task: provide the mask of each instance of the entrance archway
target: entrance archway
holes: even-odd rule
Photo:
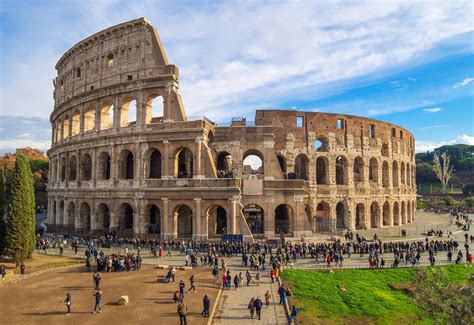
[[[292,207],[286,204],[280,204],[275,210],[275,234],[279,234],[282,233],[285,235],[290,235],[292,232],[291,221],[293,217],[293,211]]]
[[[86,231],[90,231],[91,219],[91,211],[90,207],[86,202],[82,203],[80,210],[80,218],[78,228],[79,228]]]
[[[385,202],[383,208],[383,226],[390,226],[390,206],[388,202]]]
[[[209,233],[208,234],[210,237],[218,235],[225,234],[228,232],[227,221],[227,215],[226,211],[222,206],[218,205],[213,205],[208,208],[207,212],[208,228]]]
[[[122,235],[132,235],[133,233],[134,211],[130,204],[126,203],[123,203],[120,209],[119,218],[119,229],[122,233]]]
[[[180,178],[192,178],[193,176],[193,155],[190,149],[186,148],[181,148],[177,153],[175,157],[175,177]]]
[[[177,232],[178,238],[191,238],[193,233],[193,214],[192,210],[189,206],[185,205],[179,205],[175,210],[175,217],[177,220]]]
[[[316,214],[314,222],[314,231],[317,232],[328,231],[329,229],[329,212],[330,208],[328,203],[324,202],[322,202],[317,205],[316,212]]]
[[[365,218],[365,208],[364,204],[360,203],[356,206],[355,225],[356,230],[366,229]]]
[[[153,234],[160,234],[161,232],[161,213],[159,208],[155,205],[151,205],[149,208],[148,213],[148,233]]]
[[[96,224],[98,229],[105,231],[108,231],[110,226],[110,211],[107,205],[103,203],[102,203],[98,206],[97,211],[97,222]]]
[[[375,202],[372,202],[370,209],[370,228],[379,228],[380,213],[380,209],[378,203],[374,201]]]
[[[264,211],[259,205],[255,204],[249,204],[244,207],[242,213],[243,211],[244,216],[252,234],[263,234],[264,232]]]
[[[343,203],[341,202],[339,202],[336,206],[336,229],[344,229],[346,228],[345,223],[345,219],[346,209]]]

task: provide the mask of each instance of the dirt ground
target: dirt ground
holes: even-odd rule
[[[68,258],[70,257],[51,256],[53,255],[37,254],[33,254],[33,258],[25,261],[25,268],[26,274],[49,268],[71,265],[84,263],[83,260]],[[0,265],[4,265],[9,273],[13,271],[16,275],[20,273],[20,267],[18,266],[16,267],[14,262],[9,259],[0,259]]]
[[[188,324],[206,324],[208,319],[201,316],[202,306],[202,299],[205,293],[209,294],[213,306],[219,288],[213,281],[210,268],[198,269],[191,271],[177,271],[176,283],[172,284],[157,282],[157,277],[165,274],[166,270],[158,270],[149,265],[143,265],[140,271],[136,271],[116,273],[102,273],[101,289],[103,290],[102,307],[102,314],[91,314],[94,305],[92,273],[84,272],[84,267],[68,268],[49,272],[24,280],[19,283],[6,285],[0,289],[0,323],[5,324],[102,324],[107,323],[128,324],[179,324],[179,318],[177,314],[177,304],[172,301],[173,292],[178,290],[179,280],[183,279],[186,284],[186,292],[189,285],[189,278],[194,272],[196,283],[197,293],[185,294],[185,301],[188,306]],[[72,315],[66,317],[66,307],[63,302],[68,291],[72,295]],[[130,304],[121,307],[114,302],[122,295],[129,295]]]

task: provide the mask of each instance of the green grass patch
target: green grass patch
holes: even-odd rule
[[[294,269],[284,271],[283,277],[292,287],[294,301],[299,308],[304,323],[315,324],[323,322],[336,323],[368,323],[387,324],[402,323],[429,324],[433,322],[428,314],[417,305],[408,293],[404,291],[391,289],[390,284],[412,283],[414,275],[414,270],[410,268],[401,268],[397,269],[371,270],[335,270],[333,274],[326,271],[309,271]],[[447,280],[451,283],[457,283],[464,282],[468,273],[473,274],[473,268],[462,265],[451,265],[445,267],[449,275]],[[346,291],[341,290],[342,286]]]

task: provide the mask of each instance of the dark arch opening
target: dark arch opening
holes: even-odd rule
[[[181,238],[188,238],[192,237],[193,231],[193,216],[191,208],[186,205],[180,205],[176,210],[175,216],[177,219],[178,231],[178,237]]]
[[[107,205],[102,203],[98,206],[97,211],[97,224],[102,227],[103,230],[108,230],[110,226],[110,211]]]
[[[99,156],[99,164],[98,175],[98,179],[102,180],[106,180],[110,179],[111,166],[111,162],[110,155],[106,152],[102,152]]]
[[[336,229],[344,229],[346,228],[345,223],[345,213],[346,213],[344,204],[341,202],[339,202],[336,206]]]
[[[148,232],[152,234],[160,234],[161,232],[161,213],[159,208],[155,205],[151,205],[149,211],[149,223]]]
[[[325,158],[323,157],[318,157],[316,161],[316,173],[317,177],[316,178],[317,184],[328,184],[327,162]]]
[[[348,174],[347,165],[348,165],[347,160],[344,156],[338,156],[336,159],[336,184],[339,185],[343,185],[347,184],[347,172]]]
[[[374,201],[371,205],[370,211],[371,213],[371,223],[370,227],[373,228],[379,228],[379,213],[380,213],[378,204],[375,202]]]
[[[254,234],[263,234],[264,232],[264,211],[259,205],[255,204],[247,204],[243,209],[243,213],[245,217],[248,227],[249,225],[250,231]]]
[[[149,174],[149,178],[157,179],[161,178],[161,162],[162,158],[161,154],[159,150],[154,150],[150,157],[150,163],[149,161],[150,167]]]
[[[281,233],[286,235],[291,234],[291,221],[293,212],[291,206],[290,206],[286,204],[280,204],[275,210],[275,231],[276,235]]]
[[[357,230],[360,230],[365,228],[365,208],[363,204],[359,203],[356,207],[355,226]]]
[[[176,157],[175,176],[179,178],[192,178],[193,176],[193,155],[190,149],[186,148],[182,148],[177,154]]]

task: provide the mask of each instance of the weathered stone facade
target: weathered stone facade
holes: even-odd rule
[[[231,126],[220,126],[205,118],[188,120],[179,93],[178,68],[168,62],[156,30],[144,19],[137,19],[101,31],[75,45],[57,62],[54,94],[55,106],[51,115],[52,131],[52,147],[48,153],[50,162],[49,201],[48,223],[63,232],[102,233],[112,231],[122,234],[146,237],[209,239],[224,233],[244,234],[246,238],[273,238],[283,233],[289,236],[310,236],[314,233],[388,227],[412,222],[415,218],[416,202],[414,139],[410,132],[397,126],[367,118],[345,115],[273,110],[256,111],[255,126],[247,126],[245,119],[234,119]],[[261,161],[261,167],[253,169],[243,162],[249,156]]]

